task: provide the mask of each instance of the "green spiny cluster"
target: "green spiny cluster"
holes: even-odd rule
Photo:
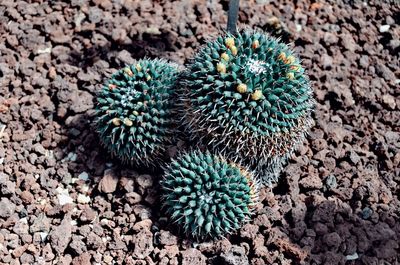
[[[206,44],[198,53],[189,65],[182,77],[184,115],[187,127],[194,139],[203,141],[215,150],[224,151],[234,157],[249,161],[252,165],[266,162],[275,157],[286,157],[301,142],[312,123],[311,114],[314,103],[308,78],[299,60],[288,46],[263,33],[257,32],[244,31],[233,35],[228,33]]]
[[[233,163],[230,163],[220,157],[198,151],[194,151],[183,155],[171,163],[166,170],[165,177],[161,184],[164,194],[164,206],[173,220],[182,227],[186,233],[197,239],[213,238],[232,233],[236,229],[237,229],[245,222],[249,220],[254,206],[257,201],[257,185],[254,181],[252,174],[248,171]]]
[[[152,165],[160,160],[160,157],[173,136],[174,107],[173,100],[175,83],[178,71],[177,66],[162,60],[150,60],[144,59],[124,68],[113,74],[97,97],[96,118],[97,129],[101,141],[111,154],[126,162],[137,165]]]

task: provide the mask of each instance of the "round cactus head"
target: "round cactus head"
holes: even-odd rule
[[[174,222],[181,226],[186,233],[197,239],[214,238],[228,234],[239,228],[243,223],[249,220],[253,209],[257,200],[258,193],[257,186],[250,172],[234,163],[230,163],[220,157],[198,151],[194,151],[183,155],[173,162],[167,167],[165,177],[161,184],[164,194],[164,206]]]
[[[184,87],[183,104],[185,108],[185,119],[188,130],[192,133],[194,138],[205,140],[210,147],[225,151],[241,159],[245,158],[253,162],[265,161],[275,156],[283,156],[292,151],[297,144],[302,141],[306,132],[312,124],[310,115],[313,108],[314,102],[308,78],[299,60],[288,46],[269,36],[259,32],[244,31],[233,35],[228,33],[206,44],[197,54],[189,65],[182,77],[182,87]]]
[[[136,165],[145,165],[149,166],[157,163],[170,140],[173,134],[174,106],[173,102],[174,86],[178,71],[175,65],[162,60],[150,60],[144,59],[124,68],[113,74],[97,97],[96,118],[96,125],[101,141],[111,154],[123,161]]]

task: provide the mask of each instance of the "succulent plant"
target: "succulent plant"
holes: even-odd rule
[[[161,184],[164,195],[164,206],[168,214],[170,214],[172,220],[182,227],[185,232],[196,239],[215,238],[231,233],[245,222],[249,220],[258,198],[258,187],[251,172],[237,164],[227,161],[222,157],[199,151],[194,151],[184,154],[172,161],[166,169],[165,176]]]
[[[136,165],[154,166],[159,162],[167,144],[169,144],[173,135],[175,106],[174,101],[174,87],[178,72],[177,66],[162,60],[143,59],[138,61],[133,65],[127,66],[112,75],[97,97],[96,118],[96,126],[102,143],[112,155],[125,162]]]
[[[288,46],[261,32],[243,31],[234,34],[228,33],[205,45],[188,65],[186,70],[182,75],[181,85],[183,89],[182,103],[184,107],[184,121],[193,138],[197,141],[205,143],[214,150],[223,151],[231,158],[238,158],[249,161],[251,165],[268,163],[278,157],[287,157],[304,138],[312,123],[311,114],[314,104],[313,93],[307,76],[299,60]]]

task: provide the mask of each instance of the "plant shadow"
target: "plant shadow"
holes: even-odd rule
[[[94,45],[86,49],[78,51],[74,50],[70,52],[68,62],[69,63],[83,69],[86,69],[92,66],[99,60],[103,60],[109,63],[111,68],[120,68],[134,60],[145,58],[162,58],[166,53],[173,52],[177,49],[174,45],[174,36],[169,32],[162,32],[164,33],[157,34],[141,33],[137,38],[133,38],[124,43],[112,40],[105,43]]]

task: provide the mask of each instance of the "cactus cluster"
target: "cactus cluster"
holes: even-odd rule
[[[150,60],[144,59],[124,68],[113,74],[97,97],[96,117],[96,125],[101,141],[111,154],[124,162],[136,165],[152,166],[159,162],[166,145],[170,143],[173,133],[175,105],[173,104],[174,88],[178,72],[177,66],[162,60]]]
[[[228,33],[206,44],[188,65],[186,70],[179,74],[177,66],[162,60],[141,60],[116,72],[98,95],[96,126],[102,142],[112,154],[121,160],[136,165],[157,166],[162,159],[163,153],[173,137],[178,117],[175,112],[180,106],[185,128],[198,145],[214,152],[193,151],[185,153],[167,165],[161,185],[164,206],[173,221],[181,226],[187,234],[197,239],[216,238],[233,232],[249,219],[257,201],[258,191],[257,179],[262,178],[264,185],[277,181],[280,169],[288,156],[304,138],[312,123],[311,114],[314,102],[308,78],[299,60],[288,46],[261,32],[244,31],[233,34]],[[258,171],[258,178],[241,165],[249,165]],[[176,102],[175,93],[179,94],[181,105]]]
[[[194,59],[188,66],[182,77],[182,98],[184,109],[184,118],[186,125],[194,139],[199,140],[215,150],[227,152],[227,156],[238,157],[252,165],[267,163],[271,158],[287,156],[303,139],[306,132],[311,125],[311,113],[314,103],[309,81],[299,60],[288,46],[261,32],[244,31],[233,35],[229,33],[206,44],[197,54]]]
[[[198,151],[192,151],[181,156],[175,160],[166,168],[165,177],[161,184],[164,195],[164,205],[167,211],[171,216],[172,220],[181,226],[187,234],[199,239],[213,238],[228,234],[239,228],[243,223],[249,220],[254,206],[257,201],[257,185],[251,172],[236,164],[228,162],[221,157]]]

